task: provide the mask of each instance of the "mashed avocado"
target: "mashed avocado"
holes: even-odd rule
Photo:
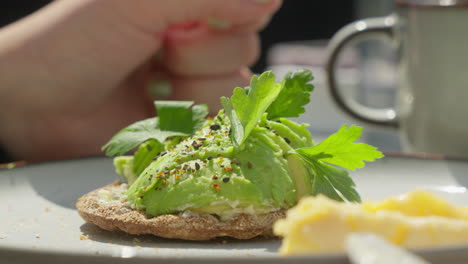
[[[291,162],[285,154],[295,148],[313,146],[310,134],[304,126],[285,119],[270,121],[263,118],[255,128],[245,143],[241,148],[234,148],[229,136],[230,124],[222,110],[214,119],[206,121],[202,128],[196,132],[193,136],[182,141],[174,147],[162,153],[154,162],[150,164],[130,187],[127,193],[129,202],[138,209],[143,209],[150,215],[156,215],[189,211],[204,213],[216,214],[222,217],[240,212],[259,213],[266,213],[283,208],[289,208],[295,204],[298,198],[295,180],[292,175],[297,165],[305,167],[302,163]],[[130,180],[134,177],[131,173],[124,173],[127,162],[123,162],[121,157],[116,159],[121,161],[115,163],[119,172]],[[294,164],[294,168],[290,168],[290,163]]]

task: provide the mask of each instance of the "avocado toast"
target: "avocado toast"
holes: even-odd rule
[[[285,211],[295,205],[301,197],[321,193],[339,201],[359,201],[359,196],[348,173],[337,166],[351,170],[364,166],[364,161],[370,161],[383,156],[374,147],[364,144],[354,144],[362,132],[360,128],[343,126],[339,131],[319,144],[315,144],[305,124],[299,124],[285,118],[298,116],[304,112],[303,106],[308,103],[313,86],[309,83],[312,79],[311,72],[302,70],[289,74],[278,84],[273,73],[267,72],[252,78],[251,86],[244,88],[235,88],[231,98],[220,98],[224,107],[214,118],[205,118],[208,112],[206,106],[195,105],[191,102],[155,102],[159,117],[140,121],[120,131],[104,147],[108,155],[115,156],[114,163],[117,171],[128,183],[117,182],[87,194],[78,200],[77,207],[81,216],[86,220],[108,230],[120,230],[133,234],[152,234],[162,237],[195,240],[204,240],[226,236],[243,239],[272,234],[272,225],[276,220],[285,216]],[[137,147],[134,156],[121,156]]]

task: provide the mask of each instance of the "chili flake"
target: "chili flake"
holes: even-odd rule
[[[213,187],[217,190],[221,189],[220,188],[220,185],[218,184],[213,184]]]

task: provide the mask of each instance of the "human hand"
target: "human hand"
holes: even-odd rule
[[[161,0],[91,0],[69,1],[59,0],[33,15],[0,31],[0,120],[0,141],[15,158],[33,160],[61,159],[99,154],[101,146],[119,129],[135,121],[154,115],[153,98],[146,89],[154,85],[155,80],[164,80],[172,85],[173,93],[166,99],[193,100],[199,103],[208,103],[212,109],[218,108],[220,95],[229,95],[233,87],[246,85],[249,78],[248,65],[254,62],[259,52],[257,32],[266,24],[271,16],[280,6],[280,0],[261,1],[249,0],[224,1],[216,0],[165,1]]]

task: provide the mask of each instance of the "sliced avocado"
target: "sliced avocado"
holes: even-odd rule
[[[288,155],[287,159],[288,163],[289,172],[293,180],[296,187],[296,192],[297,190],[296,196],[298,200],[303,197],[311,193],[312,185],[311,186],[310,173],[311,173],[305,163],[296,155]]]
[[[229,122],[218,122],[227,119],[223,114],[222,117],[206,121],[202,128],[190,138],[185,139],[169,149],[165,155],[159,157],[147,167],[131,185],[127,193],[127,197],[130,204],[152,216],[190,211],[194,212],[216,214],[222,217],[237,212],[267,213],[281,208],[286,209],[294,205],[298,199],[311,190],[309,174],[302,161],[287,153],[293,150],[293,146],[304,147],[311,144],[311,139],[303,136],[297,130],[307,130],[302,126],[269,121],[264,119],[251,133],[241,148],[234,148],[229,135],[230,126]]]
[[[116,170],[116,173],[125,179],[130,186],[136,179],[138,175],[133,174],[133,156],[120,156],[115,158],[114,157],[113,163]]]

